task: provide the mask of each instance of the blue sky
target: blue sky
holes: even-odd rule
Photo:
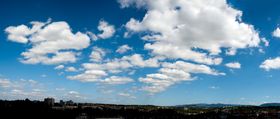
[[[279,102],[280,96],[278,92],[280,61],[280,47],[280,32],[278,28],[280,24],[279,1],[273,0],[259,1],[253,0],[192,0],[188,1],[182,0],[149,1],[145,0],[111,0],[106,1],[90,0],[74,1],[52,0],[43,1],[33,0],[24,1],[16,0],[5,0],[0,3],[0,89],[1,99],[23,99],[28,98],[41,100],[45,97],[54,97],[58,100],[72,100],[80,102],[114,103],[123,104],[143,104],[170,105],[200,103],[258,104],[266,102]]]

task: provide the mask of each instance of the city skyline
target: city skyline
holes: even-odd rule
[[[280,102],[279,86],[280,56],[280,16],[278,2],[274,0],[260,1],[248,0],[244,1],[236,0],[133,0],[113,0],[109,1],[87,0],[76,1],[52,0],[43,1],[37,0],[20,1],[16,0],[3,0],[0,5],[0,92],[1,98],[10,100],[21,99],[41,100],[46,97],[52,97],[56,100],[72,100],[76,102],[124,104],[178,105],[183,104],[208,103],[242,104],[255,105],[272,102]]]

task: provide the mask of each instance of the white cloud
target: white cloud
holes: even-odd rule
[[[74,76],[68,76],[69,79],[74,80],[78,80],[84,82],[97,82],[110,83],[107,81],[113,81],[113,79],[117,79],[117,77],[112,77],[108,78],[109,74],[117,74],[123,72],[128,72],[132,69],[135,68],[154,67],[159,67],[159,63],[157,58],[151,58],[144,60],[142,56],[139,54],[136,54],[128,56],[124,56],[121,58],[116,58],[111,60],[107,60],[103,62],[95,63],[84,63],[83,65],[83,69],[85,69],[85,72],[82,73]],[[123,78],[126,79],[128,78]]]
[[[264,69],[264,70],[268,71],[272,69],[280,69],[280,57],[277,57],[272,59],[270,58],[268,59],[263,62],[260,66],[260,68]]]
[[[202,0],[163,0],[165,1],[157,0],[150,1],[148,0],[120,0],[121,7],[125,7],[134,6],[139,7],[144,6],[147,10],[145,17],[140,21],[133,18],[125,25],[129,32],[142,32],[150,31],[147,35],[143,37],[144,41],[149,39],[150,43],[145,44],[145,49],[151,50],[152,54],[163,56],[167,58],[176,59],[181,58],[179,59],[189,60],[201,63],[213,65],[218,55],[222,52],[221,48],[231,49],[230,55],[234,55],[236,50],[252,47],[258,47],[261,41],[258,33],[253,26],[245,23],[241,21],[242,11],[233,8],[225,2],[227,0],[210,0],[206,1]],[[198,51],[194,49],[202,49],[205,53]],[[218,61],[222,61],[220,57]]]
[[[68,91],[59,91],[59,94],[61,95],[55,95],[55,100],[73,100],[75,102],[84,102],[89,100],[90,99],[86,96],[89,96],[86,94],[82,94],[81,92],[70,90],[66,90]]]
[[[264,44],[264,46],[268,47],[269,45],[269,41],[267,39],[263,38],[261,38],[261,39]]]
[[[76,91],[69,91],[68,93],[72,95],[72,94],[76,95],[80,93]]]
[[[226,55],[232,56],[235,55],[237,51],[235,50],[237,49],[229,49],[226,51]]]
[[[259,67],[267,71],[270,71],[272,69],[280,69],[280,57],[275,57],[277,58],[271,58],[267,59],[263,62],[262,63]],[[280,38],[280,28],[278,27],[273,31],[272,35],[275,37]],[[267,46],[270,44],[266,43],[268,44]],[[267,39],[266,41],[268,42]]]
[[[70,72],[77,72],[78,70],[74,67],[67,67],[65,70],[65,71]]]
[[[144,45],[145,49],[152,50],[152,54],[154,54],[158,56],[165,57],[172,59],[176,59],[179,58],[187,60],[191,60],[200,63],[202,63],[210,65],[217,65],[221,63],[222,62],[222,58],[212,57],[214,56],[208,56],[206,53],[196,52],[187,48],[183,47],[178,47],[171,44],[165,44],[159,43],[151,44],[149,43]]]
[[[33,28],[29,28],[25,25],[7,27],[5,31],[8,33],[8,39],[14,41],[22,43],[29,43],[33,46],[31,48],[21,54],[23,57],[21,60],[22,63],[31,64],[39,64],[37,63],[46,64],[56,64],[67,63],[72,62],[70,63],[76,62],[79,53],[75,52],[83,49],[88,47],[90,43],[90,39],[87,35],[80,32],[73,33],[70,27],[67,23],[63,21],[59,22],[49,22],[45,23],[39,22],[31,22]]]
[[[165,90],[169,87],[177,83],[184,81],[191,81],[195,79],[190,75],[192,74],[196,74],[200,73],[200,74],[219,75],[224,75],[226,74],[222,73],[216,71],[205,65],[199,65],[181,61],[177,61],[174,63],[164,63],[162,64],[162,68],[159,69],[158,73],[150,74],[146,75],[146,77],[144,78],[139,78],[139,81],[148,85],[142,87],[142,90],[144,90],[151,93],[157,93]]]
[[[212,75],[224,75],[224,73],[220,73],[216,71],[205,65],[194,64],[186,62],[181,61],[177,61],[174,63],[164,63],[163,66],[164,68],[177,69],[182,70],[186,72],[193,73],[200,73]]]
[[[90,56],[90,61],[96,62],[100,62],[104,59],[103,58],[106,54],[105,50],[101,48],[95,47],[94,47]]]
[[[44,83],[34,80],[18,79],[20,80],[14,79],[13,80],[7,79],[0,79],[0,87],[1,93],[0,91],[1,99],[13,100],[24,99],[26,99],[27,98],[31,100],[41,100],[46,97],[52,97],[56,99],[57,100],[63,99],[64,100],[73,100],[77,101],[86,99],[87,98],[86,95],[80,93],[76,91],[70,90],[63,88],[47,89],[48,86]]]
[[[118,2],[119,2],[121,6],[119,7],[123,8],[130,7],[128,6],[134,5],[138,8],[142,7],[146,5],[146,0],[118,0]]]
[[[125,25],[127,31],[124,36],[129,36],[129,34],[137,33],[144,34],[141,38],[145,41],[144,49],[151,51],[151,56],[161,57],[161,60],[168,59],[175,60],[175,63],[161,63],[161,67],[157,73],[148,74],[143,78],[139,78],[139,81],[147,84],[142,89],[152,93],[162,92],[171,86],[182,81],[189,81],[194,80],[193,74],[224,75],[226,74],[219,72],[206,65],[220,65],[223,60],[221,53],[225,53],[227,55],[236,55],[239,49],[243,49],[255,47],[259,47],[262,41],[266,47],[270,43],[265,39],[259,37],[259,33],[255,30],[253,25],[242,22],[242,12],[230,6],[226,0],[186,0],[188,1],[180,0],[118,0],[122,8],[131,7],[142,8],[148,10],[142,20],[139,20],[132,18]],[[226,64],[232,68],[242,68],[239,63]],[[190,61],[195,63],[189,63]]]
[[[27,64],[36,64],[40,63],[48,65],[56,64],[67,63],[73,63],[77,61],[77,56],[79,55],[74,52],[57,52],[52,54],[53,56],[51,57],[47,56],[47,54],[42,55],[41,54],[37,54],[29,51],[30,52],[23,52],[21,55],[25,57],[22,59],[20,59],[21,62]],[[47,53],[50,54],[52,53]]]
[[[105,80],[100,80],[102,83],[115,85],[118,84],[125,84],[133,82],[133,79],[126,77],[112,76],[108,78],[103,79]]]
[[[103,33],[95,34],[91,32],[88,32],[88,33],[91,37],[93,40],[103,39],[107,39],[112,37],[115,33],[116,31],[114,25],[112,25],[107,22],[103,20],[100,20],[97,29]]]
[[[127,45],[123,45],[119,47],[116,51],[118,53],[122,54],[130,50],[132,50],[132,48]]]
[[[137,20],[133,18],[131,18],[129,22],[127,22],[125,26],[126,28],[135,32],[139,32],[144,30],[148,30],[146,28],[142,27],[140,21]]]
[[[108,24],[108,22],[102,20],[102,21],[99,22],[98,30],[101,31],[102,31],[102,33],[97,35],[99,38],[105,39],[109,38],[113,36],[115,32],[115,29],[113,25]]]
[[[0,87],[5,88],[7,88],[12,86],[12,82],[11,84],[10,80],[6,79],[0,79]]]
[[[231,68],[236,69],[240,69],[241,68],[241,64],[238,62],[233,62],[225,64],[225,66]]]
[[[99,82],[101,78],[106,77],[108,75],[105,71],[101,70],[90,69],[92,70],[87,70],[81,74],[80,74],[73,76],[68,76],[67,78],[71,80],[78,80],[82,82]]]
[[[158,59],[156,58],[143,59],[143,57],[139,54],[132,54],[134,55],[124,56],[123,57],[118,59],[118,58],[113,59],[105,62],[101,64],[99,62],[98,64],[94,63],[86,63],[83,65],[85,69],[98,69],[103,70],[112,71],[120,69],[126,69],[136,67],[143,67],[141,68],[148,67],[158,67],[159,65]]]
[[[280,38],[280,28],[276,28],[275,31],[273,31],[272,35],[275,37]]]
[[[68,77],[69,79],[74,80],[78,80],[84,82],[93,82],[105,84],[117,85],[130,83],[133,82],[133,79],[126,77],[112,76],[107,78],[103,78],[106,77],[108,75],[105,71],[99,70],[89,70],[91,71],[87,71],[82,74],[76,75],[77,76],[72,76]]]
[[[14,26],[10,26],[5,29],[5,31],[8,35],[8,40],[15,42],[22,43],[28,43],[29,40],[28,37],[29,36],[34,33],[38,31],[40,29],[46,24],[50,22],[50,18],[46,23],[38,22],[31,22],[32,28],[30,28],[25,25]]]
[[[150,58],[146,60],[144,60],[142,56],[139,54],[135,54],[130,56],[125,56],[121,58],[121,61],[127,61],[134,66],[141,67],[157,67],[159,66],[158,59],[156,58]]]
[[[64,65],[59,65],[54,68],[56,70],[60,70],[64,68]]]
[[[30,31],[30,30],[27,26],[23,25],[20,25],[16,27],[15,26],[11,26],[5,29],[5,32],[8,33],[8,39],[14,42],[23,43],[27,43],[28,41],[29,40],[25,37],[31,34]]]
[[[69,91],[66,95],[67,97],[72,98],[78,98],[82,97],[79,92],[75,91]]]
[[[40,83],[34,80],[28,80],[22,79],[16,80],[4,79],[0,79],[0,90],[1,88],[4,89],[0,92],[1,98],[6,99],[24,99],[27,97],[30,99],[41,99],[45,96],[47,96],[47,94],[44,94],[44,90],[42,87],[43,84]]]
[[[118,95],[123,97],[128,98],[134,99],[137,98],[129,93],[125,93],[121,92],[122,93],[118,93]]]

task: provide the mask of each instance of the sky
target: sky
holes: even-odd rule
[[[174,105],[200,103],[221,103],[257,105],[268,102],[279,102],[280,64],[280,14],[278,10],[280,1],[274,0],[155,0],[81,0],[77,1],[53,0],[2,0],[0,6],[0,98],[9,100],[22,99],[42,100],[46,97],[52,97],[57,100],[73,100],[77,102],[128,104]]]

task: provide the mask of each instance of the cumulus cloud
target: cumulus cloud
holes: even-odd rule
[[[114,77],[108,78],[109,74],[117,74],[122,72],[129,71],[128,69],[149,67],[159,67],[159,63],[157,58],[142,59],[144,58],[139,54],[133,54],[135,55],[128,56],[124,56],[121,58],[116,58],[111,60],[107,60],[102,62],[96,63],[84,63],[83,65],[83,69],[85,69],[85,72],[82,73],[74,76],[68,76],[69,79],[74,80],[78,80],[84,82],[98,82],[110,84],[111,83],[108,82],[113,81],[118,79],[118,77]],[[126,80],[129,78],[121,78]],[[106,78],[105,79],[105,80],[102,79]]]
[[[91,37],[93,40],[103,39],[107,39],[112,37],[115,33],[116,31],[114,25],[109,24],[107,21],[101,20],[99,23],[98,27],[96,28],[102,33],[97,34],[91,33],[93,32],[88,32],[88,33]]]
[[[166,57],[171,59],[175,59],[182,58],[180,59],[190,60],[194,61],[198,63],[202,63],[210,65],[219,65],[222,61],[224,59],[211,56],[207,55],[207,53],[196,52],[185,47],[178,47],[171,44],[164,44],[160,43],[152,44],[148,43],[144,45],[145,49],[150,50],[153,52],[151,53],[157,55],[155,56]]]
[[[275,37],[280,38],[280,28],[276,28],[275,31],[273,31],[272,35]]]
[[[205,65],[202,65],[194,64],[182,61],[177,61],[174,63],[164,63],[162,64],[162,68],[159,69],[158,73],[151,74],[145,75],[147,76],[143,78],[139,78],[139,81],[148,85],[142,87],[142,89],[151,93],[157,93],[165,90],[169,87],[177,83],[184,81],[191,81],[195,79],[195,78],[192,77],[191,74],[199,74],[218,75],[226,75],[223,73],[219,73],[221,72],[216,71]]]
[[[102,31],[102,33],[97,35],[99,38],[105,39],[109,38],[113,36],[115,32],[115,29],[113,25],[108,24],[108,22],[104,21],[100,21],[99,23],[98,30],[101,31]]]
[[[133,78],[122,76],[122,73],[133,74],[137,68],[158,68],[157,72],[144,75],[137,80],[145,85],[140,89],[153,93],[160,92],[177,83],[195,80],[195,75],[202,74],[217,76],[226,74],[211,68],[211,65],[219,65],[223,62],[222,53],[229,55],[235,55],[240,49],[259,47],[261,41],[268,45],[268,41],[260,38],[258,33],[252,25],[242,22],[242,12],[232,7],[224,0],[127,0],[118,0],[122,8],[133,7],[146,9],[145,17],[140,20],[132,18],[125,24],[126,30],[126,37],[129,34],[140,33],[142,40],[145,40],[144,49],[149,52],[145,56],[138,54],[129,55],[118,58],[104,59],[108,53],[104,49],[94,46],[89,57],[89,62],[82,64],[83,72],[66,78],[83,82],[93,82],[107,84],[125,84],[133,82]],[[95,34],[90,32],[86,34],[80,32],[74,33],[66,22],[31,22],[31,27],[24,25],[6,27],[5,31],[8,35],[8,39],[14,42],[31,44],[31,48],[21,54],[22,55],[21,62],[28,64],[57,64],[55,70],[65,69],[65,71],[78,71],[73,67],[64,67],[63,63],[72,63],[77,61],[81,50],[90,46],[90,37],[94,40],[112,38],[116,31],[114,26],[101,19],[97,28],[100,33]],[[115,52],[122,54],[133,49],[127,45],[122,45]],[[231,68],[239,68],[242,66],[237,62],[233,62],[225,65]],[[266,65],[275,66],[270,63],[264,63],[261,65]]]
[[[102,61],[104,56],[106,55],[106,51],[104,49],[97,47],[93,47],[92,53],[91,53],[90,57],[90,61],[97,62],[98,62]]]
[[[181,61],[177,61],[174,63],[164,63],[163,66],[164,68],[175,69],[183,70],[183,71],[191,73],[200,73],[212,75],[224,75],[224,73],[220,73],[216,71],[205,65],[197,64],[190,63]]]
[[[83,82],[93,82],[105,84],[116,85],[125,84],[133,82],[133,79],[132,79],[128,77],[110,76],[112,77],[104,78],[104,77],[108,75],[105,71],[99,70],[93,71],[95,70],[89,70],[91,71],[87,71],[82,74],[81,74],[74,76],[68,77],[69,79],[82,81]]]
[[[100,79],[108,75],[105,71],[101,70],[97,70],[91,69],[93,70],[86,70],[84,73],[73,76],[68,76],[67,78],[71,80],[78,80],[82,82],[100,82]]]
[[[143,6],[148,11],[142,20],[137,20],[133,18],[125,25],[129,32],[142,32],[149,31],[146,36],[143,37],[144,40],[148,40],[152,43],[145,44],[145,49],[151,50],[153,54],[163,56],[167,58],[176,59],[181,58],[179,59],[189,60],[210,65],[214,64],[215,56],[219,55],[222,51],[221,48],[230,49],[230,54],[234,56],[236,50],[252,47],[258,47],[261,41],[258,33],[253,26],[245,23],[241,21],[242,11],[233,8],[227,4],[226,0],[210,0],[206,1],[202,0],[189,0],[185,1],[179,0],[163,0],[165,1],[155,0],[151,1],[147,0],[120,0],[121,7],[127,7],[134,6],[139,7]],[[203,52],[196,50],[200,48]]]
[[[225,65],[225,66],[231,68],[236,69],[240,69],[241,68],[241,64],[238,62],[231,62],[226,64]]]
[[[31,34],[30,31],[30,30],[27,26],[23,25],[20,25],[16,27],[15,26],[11,26],[5,29],[5,32],[8,33],[8,39],[11,41],[21,43],[27,43],[28,41],[29,40],[25,37]]]
[[[71,66],[72,67],[67,67],[65,70],[65,71],[70,72],[77,72],[78,70],[76,68]]]
[[[109,84],[124,84],[128,83],[133,82],[133,79],[126,77],[112,76],[108,78],[106,78],[103,80],[101,80],[102,83]]]
[[[69,52],[63,51],[65,52],[59,52],[43,54],[37,54],[30,51],[26,52],[24,52],[21,54],[23,57],[23,59],[20,59],[21,62],[27,64],[36,64],[43,63],[41,64],[51,65],[65,63],[73,63],[77,61],[77,56],[80,55],[74,52]],[[49,57],[48,54],[50,55],[54,55],[51,57]]]
[[[275,57],[277,58],[272,58],[274,59],[270,58],[268,59],[263,62],[260,66],[260,68],[264,69],[264,70],[268,71],[272,69],[280,69],[280,57]]]
[[[120,2],[120,7],[123,8],[130,7],[128,6],[134,5],[138,8],[143,7],[146,5],[146,0],[118,0],[119,4]]]
[[[118,53],[122,54],[130,50],[132,50],[132,48],[127,45],[123,45],[119,47],[116,51]]]
[[[211,68],[210,65],[219,65],[223,62],[222,53],[233,56],[241,49],[259,47],[262,41],[265,47],[270,43],[265,39],[260,37],[258,31],[255,30],[254,26],[243,22],[242,19],[242,11],[236,9],[229,5],[226,0],[186,0],[188,1],[180,0],[119,0],[121,8],[133,7],[145,9],[147,11],[144,17],[140,21],[132,17],[125,25],[127,31],[124,36],[129,36],[128,34],[140,33],[142,40],[145,40],[144,49],[149,50],[152,56],[161,57],[161,67],[157,73],[148,74],[144,77],[139,78],[139,81],[146,84],[142,89],[152,93],[160,92],[165,90],[172,85],[173,85],[182,81],[189,81],[194,80],[193,76],[194,74],[221,75],[226,75]],[[225,65],[231,68],[242,68],[239,62],[233,62]]]
[[[280,69],[280,57],[275,57],[277,58],[271,58],[267,59],[263,62],[262,63],[259,67],[267,71],[270,71],[272,69]],[[278,26],[272,33],[273,36],[279,38],[280,38],[280,29]]]
[[[24,57],[20,59],[22,63],[31,64],[56,64],[67,63],[71,62],[72,63],[77,61],[77,56],[79,55],[78,51],[88,47],[90,43],[90,39],[87,35],[80,32],[73,33],[70,27],[67,23],[63,21],[57,22],[49,22],[51,21],[45,23],[41,22],[31,22],[32,27],[30,29],[27,25],[11,26],[7,27],[5,30],[8,35],[9,40],[21,43],[29,43],[33,46],[31,48],[21,54]]]
[[[122,61],[126,61],[128,62],[132,65],[135,66],[144,68],[142,67],[158,67],[159,65],[158,59],[156,57],[154,58],[150,58],[146,60],[144,60],[142,56],[139,54],[135,54],[130,56],[125,56],[120,59],[121,63]]]
[[[29,39],[27,37],[36,32],[40,29],[46,24],[50,22],[50,19],[45,23],[34,21],[30,23],[32,26],[32,28],[29,28],[28,26],[21,24],[23,25],[15,26],[10,26],[5,29],[5,31],[8,35],[8,40],[15,42],[22,43],[28,43]]]

